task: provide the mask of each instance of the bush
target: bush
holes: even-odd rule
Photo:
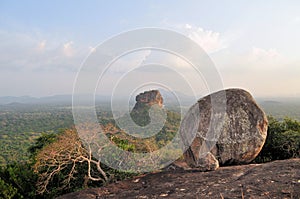
[[[14,163],[1,168],[0,169],[0,198],[6,198],[4,199],[13,198],[39,198],[37,197],[36,196],[36,192],[35,185],[37,177],[33,172],[31,168],[31,165],[27,163]]]
[[[300,157],[300,122],[289,118],[285,118],[282,122],[277,120],[273,117],[269,117],[268,120],[269,120],[268,133],[265,145],[264,146],[260,153],[255,160],[255,162],[260,163],[267,162],[275,160],[279,160],[293,158]]]
[[[6,182],[0,177],[0,190],[3,190],[0,193],[0,198],[10,199],[14,197],[17,193],[18,192],[17,189],[10,184]]]

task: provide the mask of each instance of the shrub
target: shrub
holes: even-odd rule
[[[270,116],[268,119],[269,120],[268,133],[265,145],[264,146],[260,153],[255,160],[255,162],[259,163],[272,161],[277,160],[293,158],[300,157],[300,122],[286,117],[283,121],[279,121],[274,118]]]

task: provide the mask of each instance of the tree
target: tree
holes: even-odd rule
[[[37,138],[35,144],[34,144],[28,148],[28,152],[32,155],[30,155],[33,159],[39,151],[44,147],[56,141],[57,137],[58,134],[54,133],[42,133],[40,137]],[[62,133],[64,132],[59,132]]]
[[[269,120],[268,133],[265,144],[264,144],[263,148],[258,156],[255,160],[255,162],[266,162],[276,160],[300,157],[300,122],[286,117],[283,121],[279,121],[273,117],[269,116],[268,119]]]
[[[38,173],[37,188],[37,192],[40,194],[49,193],[57,191],[63,193],[77,189],[87,185],[89,181],[98,181],[103,183],[107,181],[108,177],[101,167],[100,161],[93,158],[90,145],[84,146],[75,130],[67,130],[63,133],[59,134],[54,142],[47,145],[38,152],[36,156],[36,162],[34,165],[34,171]],[[57,192],[52,194],[57,195]]]
[[[18,192],[17,188],[14,187],[10,184],[6,182],[0,177],[0,190],[3,190],[0,193],[0,198],[4,198],[9,199],[13,198],[17,193]]]
[[[35,197],[36,192],[35,185],[37,177],[34,173],[31,168],[32,165],[28,163],[14,163],[10,164],[0,168],[0,198],[40,198],[36,196]]]

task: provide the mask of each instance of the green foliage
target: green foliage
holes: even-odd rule
[[[1,168],[0,171],[0,198],[40,198],[36,196],[35,188],[35,185],[37,177],[34,173],[32,169],[30,164],[26,163],[14,163]]]
[[[10,132],[9,133],[0,135],[0,152],[1,150],[0,159],[0,166],[12,163],[16,161],[21,162],[25,162],[28,160],[28,156],[29,154],[27,150],[34,142],[34,140],[41,134],[36,132],[20,133],[17,134]]]
[[[115,136],[112,136],[111,139],[118,147],[124,150],[133,152],[134,150],[135,152],[135,145],[128,143],[130,142],[126,139],[122,139]]]
[[[57,134],[53,133],[48,134],[44,133],[42,133],[40,137],[38,137],[33,145],[28,148],[29,153],[30,151],[31,157],[34,157],[37,153],[39,151],[44,147],[49,144],[53,143],[57,138]]]
[[[37,192],[40,196],[48,198],[53,198],[63,194],[73,192],[88,187],[98,187],[107,182],[112,182],[125,179],[133,175],[132,173],[116,171],[98,162],[90,153],[88,145],[85,147],[80,140],[76,131],[74,130],[67,130],[59,134],[57,134],[53,137],[46,134],[38,139],[36,144],[31,148],[38,149],[33,151],[35,158],[34,165],[33,167],[38,176],[37,183]],[[134,145],[129,144],[127,140],[123,140],[114,136],[110,139],[115,141],[117,145],[125,150],[134,150]],[[104,176],[101,170],[102,170],[105,174]]]
[[[74,174],[72,179],[66,187],[63,187],[63,182],[67,175],[69,170],[73,168],[71,164],[67,165],[65,169],[61,171],[56,175],[54,177],[51,181],[48,186],[48,191],[38,195],[39,197],[48,198],[55,198],[61,195],[81,190],[84,188],[91,187],[98,187],[103,185],[103,183],[99,182],[93,182],[89,181],[88,184],[84,185],[85,181],[85,177],[87,169],[87,164],[85,163],[79,163],[75,166],[77,167],[77,172]],[[47,169],[51,169],[50,167],[48,168],[44,168]],[[96,168],[92,168],[93,171]]]
[[[58,132],[62,128],[71,128],[73,125],[73,119],[71,109],[68,107],[57,106],[43,105],[26,105],[22,106],[7,106],[1,107],[0,122],[0,165],[4,165],[18,161],[19,162],[24,162],[28,161],[29,156],[28,149],[42,133],[40,132],[51,133]]]
[[[289,118],[285,118],[282,122],[277,120],[273,117],[269,117],[268,120],[269,120],[268,133],[265,145],[264,146],[260,153],[255,160],[255,162],[266,162],[276,160],[300,157],[300,122]]]
[[[18,192],[17,189],[10,184],[6,182],[0,177],[0,190],[3,190],[0,193],[0,198],[3,199],[12,199],[17,193]]]
[[[55,108],[54,107],[43,109],[42,108],[27,110],[12,110],[4,111],[0,115],[0,149],[2,153],[0,155],[0,165],[7,164],[6,166],[0,167],[0,198],[51,198],[88,187],[98,187],[104,184],[100,181],[86,181],[86,171],[89,165],[85,162],[76,164],[76,171],[73,176],[67,187],[61,189],[62,182],[68,174],[68,170],[72,169],[72,164],[66,166],[67,168],[54,177],[48,186],[49,192],[39,195],[36,194],[37,175],[33,170],[32,166],[35,162],[36,155],[51,143],[57,142],[57,136],[60,135],[61,128],[69,128],[73,124],[71,111],[66,107]],[[178,130],[180,124],[181,116],[178,112],[171,111],[167,111],[167,119],[162,129],[154,136],[145,139],[141,139],[130,136],[117,127],[111,113],[107,111],[97,112],[100,123],[104,126],[109,127],[106,133],[110,140],[123,150],[134,152],[145,152],[154,151],[168,144],[174,137]],[[255,162],[264,162],[281,159],[300,157],[300,122],[287,118],[281,121],[269,116],[269,124],[267,140],[261,152],[255,160]],[[101,163],[101,167],[105,172],[109,178],[109,182],[113,182],[132,177],[137,174],[132,172],[123,172],[112,169]],[[141,113],[134,113],[132,115],[138,124],[145,125],[149,124],[149,109],[144,108]],[[92,165],[92,174],[96,176],[97,168]],[[148,117],[140,117],[140,115],[144,115]],[[31,153],[31,159],[28,158]],[[168,153],[168,157],[172,155]],[[52,169],[45,167],[45,169]],[[12,162],[17,161],[17,163]]]
[[[287,117],[293,118],[298,120],[299,122],[300,120],[300,106],[299,99],[276,99],[279,101],[264,101],[260,102],[260,105],[267,114],[272,116],[281,121],[282,120]]]
[[[132,172],[127,172],[121,171],[107,167],[108,166],[103,165],[103,170],[108,174],[109,178],[108,184],[109,183],[111,183],[124,180],[127,179],[129,179],[133,177],[138,175],[138,173]],[[90,186],[88,187],[98,187],[94,185]]]

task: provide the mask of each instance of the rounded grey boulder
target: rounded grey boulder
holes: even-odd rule
[[[198,168],[202,170],[214,170],[215,167],[206,166],[203,169],[203,161],[204,154],[211,153],[219,163],[221,165],[242,164],[251,162],[258,154],[264,145],[267,134],[268,121],[266,116],[262,109],[257,104],[252,96],[247,91],[240,89],[227,89],[212,94],[202,98],[194,105],[190,109],[181,123],[180,132],[185,149],[188,148],[184,153],[184,158],[187,164],[192,168]]]

